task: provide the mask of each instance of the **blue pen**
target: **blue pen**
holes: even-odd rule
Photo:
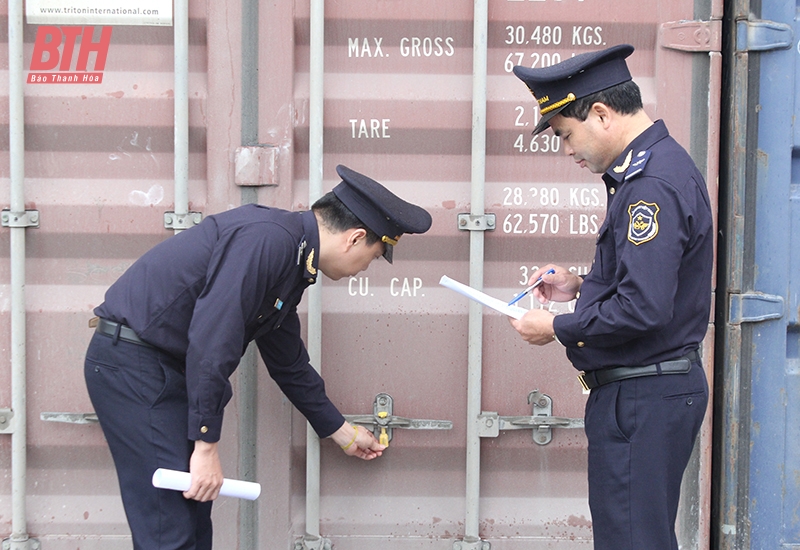
[[[509,306],[513,305],[520,300],[538,286],[543,283],[541,275],[532,285],[526,288],[523,292],[518,295],[508,303]],[[543,274],[554,274],[555,270],[551,268]]]

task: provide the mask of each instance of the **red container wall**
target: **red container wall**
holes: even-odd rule
[[[108,286],[142,253],[172,234],[164,228],[164,211],[173,210],[174,120],[173,29],[169,27],[117,27],[113,27],[101,84],[25,84],[25,207],[40,211],[40,227],[26,230],[27,392],[27,531],[46,548],[130,548],[130,535],[122,508],[112,461],[99,426],[42,421],[42,412],[93,413],[83,379],[83,358],[92,332],[87,323]],[[192,209],[205,211],[209,205],[206,162],[207,36],[205,4],[193,2],[190,10],[189,59],[189,172]],[[5,362],[0,369],[0,407],[10,407],[9,229],[0,231],[0,280],[3,306],[0,312],[0,344]],[[11,436],[1,435],[0,446],[0,539],[11,533]],[[9,207],[8,86],[2,92],[0,115],[4,130],[0,160],[0,203]],[[24,29],[24,70],[28,74],[38,27],[25,24]],[[0,65],[8,82],[8,9],[2,4],[3,43]]]
[[[471,345],[483,350],[481,409],[505,416],[531,416],[528,394],[536,389],[553,399],[553,415],[581,419],[586,399],[559,344],[536,348],[523,343],[504,317],[485,309],[482,341],[468,341],[468,300],[437,284],[443,274],[467,283],[470,261],[484,263],[484,291],[501,299],[520,291],[535,267],[552,261],[586,274],[605,209],[605,195],[597,177],[573,165],[552,133],[531,137],[537,114],[532,97],[510,70],[513,65],[545,66],[584,52],[627,41],[637,48],[628,62],[652,118],[664,118],[672,134],[688,148],[692,137],[687,102],[708,100],[695,92],[692,54],[666,49],[658,42],[661,23],[693,18],[691,1],[493,0],[489,2],[485,184],[485,211],[496,215],[496,229],[485,234],[485,258],[470,258],[469,232],[458,229],[457,214],[470,212],[472,148],[473,4],[462,0],[344,0],[324,3],[324,191],[338,183],[334,166],[343,164],[371,176],[431,212],[434,224],[428,234],[403,236],[391,265],[380,260],[359,276],[336,282],[322,279],[322,371],[329,394],[344,414],[371,414],[377,393],[390,393],[397,417],[453,421],[452,430],[396,430],[385,456],[368,464],[345,456],[329,441],[322,441],[320,533],[342,549],[391,548],[448,548],[464,537],[467,417],[467,356]],[[25,206],[40,211],[41,227],[27,230],[28,530],[48,548],[130,548],[113,466],[99,427],[41,421],[41,412],[92,412],[83,381],[83,355],[92,333],[86,324],[107,287],[144,251],[172,234],[164,228],[163,213],[173,209],[173,29],[115,26],[102,85],[25,85],[26,160]],[[209,214],[237,206],[249,192],[259,203],[297,210],[309,208],[310,7],[307,0],[258,4],[258,45],[243,42],[241,4],[190,2],[189,95],[189,209]],[[480,536],[495,548],[591,548],[591,521],[586,500],[586,441],[581,429],[555,429],[549,445],[534,444],[531,430],[505,432],[481,442]],[[256,437],[257,479],[263,486],[256,515],[258,548],[289,548],[305,534],[305,423],[260,367],[258,374],[255,435],[239,427],[244,405],[237,394],[226,410],[222,450],[226,477],[239,477],[240,441]],[[234,183],[235,149],[243,144],[242,127],[257,126],[257,142],[278,148],[274,185],[244,191]],[[242,538],[240,502],[222,497],[215,505],[215,547],[234,548]],[[9,350],[9,236],[6,228],[0,234],[0,349]],[[0,539],[11,531],[10,436],[0,434]],[[256,59],[256,106],[243,101],[243,60]],[[0,198],[9,196],[8,141],[0,154]],[[0,409],[10,406],[10,368],[0,364]],[[25,64],[30,63],[37,27],[25,25]],[[8,125],[7,92],[0,92],[0,124]],[[702,498],[709,480],[702,476],[689,485]],[[703,466],[711,460],[706,442],[698,452]],[[7,71],[7,56],[0,55],[0,69]],[[568,311],[572,304],[560,304],[553,311]]]

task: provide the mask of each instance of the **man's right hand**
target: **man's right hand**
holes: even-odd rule
[[[343,450],[347,455],[359,457],[364,460],[371,460],[380,456],[387,446],[380,444],[371,432],[363,427],[353,426],[345,421],[341,427],[330,436]]]
[[[217,448],[218,443],[209,443],[197,440],[192,454],[190,458],[189,469],[191,476],[191,485],[188,491],[183,493],[183,497],[203,502],[216,499],[218,495],[223,482],[223,474]]]
[[[533,284],[540,276],[543,283],[531,292],[542,304],[546,304],[551,301],[560,302],[566,302],[575,298],[583,282],[582,278],[559,266],[549,264],[540,268],[532,274],[528,284]],[[555,271],[551,274],[545,274],[550,269]]]

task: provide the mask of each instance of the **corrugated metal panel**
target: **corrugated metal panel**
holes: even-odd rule
[[[78,425],[41,421],[41,412],[85,413],[93,411],[83,382],[82,361],[91,333],[87,323],[107,287],[142,253],[171,234],[164,227],[163,211],[173,209],[173,28],[141,27],[114,27],[102,84],[25,85],[25,207],[40,210],[40,227],[27,232],[28,501],[28,532],[41,541],[43,548],[119,548],[130,547],[129,532],[119,498],[115,471],[98,425]],[[206,202],[206,129],[203,111],[206,100],[206,22],[203,4],[192,6],[190,29],[190,171],[192,199],[201,210]],[[9,437],[0,436],[2,475],[0,479],[0,528],[4,539],[10,530],[10,474]],[[0,237],[3,350],[9,350],[8,289],[9,236],[6,229]],[[9,197],[8,89],[3,90],[0,124],[5,127],[0,140],[0,196]],[[38,26],[24,25],[25,69],[29,67]],[[8,405],[9,370],[1,368],[0,404]],[[2,17],[3,39],[7,43],[7,6],[4,2]],[[8,54],[0,61],[7,81]]]
[[[372,397],[382,390],[393,395],[404,416],[454,420],[453,432],[395,432],[396,443],[379,463],[365,468],[323,454],[323,534],[353,549],[390,541],[398,548],[425,540],[463,538],[464,455],[461,446],[466,436],[467,303],[435,285],[442,273],[463,281],[468,277],[469,250],[467,233],[458,230],[455,214],[469,211],[472,23],[467,16],[450,14],[453,5],[411,3],[368,12],[350,2],[326,7],[325,49],[325,172],[330,189],[334,164],[343,163],[371,174],[434,210],[434,226],[426,236],[403,241],[394,266],[376,266],[352,282],[325,283],[324,366],[331,392],[352,413],[369,412]],[[630,63],[652,116],[666,118],[671,131],[687,146],[692,129],[685,115],[692,77],[692,56],[658,48],[659,23],[690,18],[693,6],[598,6],[564,3],[500,2],[490,5],[486,210],[497,214],[497,230],[486,235],[485,290],[495,296],[509,296],[523,286],[531,267],[551,260],[586,272],[605,205],[595,176],[577,170],[542,138],[531,145],[530,130],[534,114],[529,95],[509,73],[505,61],[545,63],[614,42],[630,41],[638,48]],[[581,433],[559,429],[548,447],[533,445],[530,432],[508,433],[482,442],[480,536],[500,548],[524,545],[581,546],[591,538],[590,521],[585,502],[585,442]],[[531,415],[526,396],[536,388],[553,397],[557,416],[582,417],[584,399],[561,349],[523,347],[500,316],[487,315],[484,321],[483,409],[506,415]],[[705,437],[703,480],[690,486],[707,494],[709,451]],[[297,34],[299,73],[307,56],[303,31]],[[419,281],[419,290],[398,294],[396,281]],[[307,144],[303,125],[295,131],[299,157]],[[341,343],[356,337],[353,327],[366,327],[352,348],[341,350]],[[296,508],[295,533],[302,534],[302,509]],[[306,175],[304,158],[296,167],[299,181]],[[301,105],[306,87],[303,79],[296,89]],[[363,490],[352,479],[356,475],[365,480]],[[419,50],[403,48],[417,39]],[[413,347],[424,340],[422,351]]]
[[[585,400],[561,349],[555,345],[535,349],[523,344],[501,315],[485,314],[483,342],[467,341],[467,301],[438,285],[442,274],[467,282],[470,258],[468,232],[459,230],[456,215],[470,210],[473,18],[471,2],[327,2],[325,8],[324,187],[336,185],[334,166],[341,163],[369,175],[432,211],[434,223],[427,235],[404,237],[391,266],[383,262],[349,281],[323,281],[323,372],[330,395],[345,414],[371,414],[377,393],[391,394],[396,416],[453,421],[452,431],[397,430],[385,456],[369,464],[346,458],[328,442],[322,443],[321,533],[342,548],[447,548],[464,537],[467,354],[470,344],[483,348],[483,410],[506,416],[532,415],[527,394],[536,389],[553,398],[553,415],[581,418]],[[28,230],[29,532],[53,548],[125,548],[127,530],[110,457],[98,427],[40,422],[41,411],[90,412],[81,368],[90,333],[85,323],[106,289],[137,256],[170,234],[163,228],[163,212],[172,209],[173,131],[172,29],[115,27],[102,85],[26,85],[26,201],[41,212],[41,228]],[[531,96],[510,72],[512,64],[547,64],[614,43],[629,42],[638,48],[629,63],[653,118],[665,118],[673,135],[688,147],[694,129],[686,116],[687,102],[708,103],[708,96],[692,95],[693,55],[659,47],[660,23],[693,18],[693,3],[615,1],[612,6],[578,0],[496,1],[489,5],[486,210],[497,215],[497,229],[486,234],[484,290],[500,298],[520,290],[534,266],[553,261],[586,273],[605,208],[600,180],[564,159],[557,138],[530,136],[535,114]],[[309,3],[302,1],[252,4],[190,3],[190,209],[209,213],[235,206],[251,196],[261,203],[296,209],[309,207]],[[535,445],[530,431],[509,432],[482,441],[480,535],[495,548],[588,548],[592,524],[586,501],[586,443],[581,430],[556,429],[549,445]],[[253,435],[238,425],[248,405],[237,396],[228,408],[222,446],[226,476],[240,475],[240,439],[256,437],[257,478],[265,486],[257,510],[257,534],[241,532],[239,502],[222,498],[215,506],[215,541],[221,548],[234,547],[231,541],[256,540],[259,548],[288,548],[305,533],[305,424],[261,368],[257,376],[257,431]],[[257,143],[277,147],[276,185],[243,192],[234,185],[234,152],[257,126]],[[0,434],[0,494],[9,495],[8,438]],[[258,68],[256,92],[242,93],[243,67],[253,61]],[[0,284],[8,281],[8,236],[0,236]],[[0,155],[0,193],[8,193],[8,154]],[[258,12],[257,37],[242,36],[247,14]],[[708,478],[702,473],[690,484],[693,499],[707,492]],[[0,409],[9,401],[7,369],[0,369]],[[25,42],[29,62],[36,29],[27,27]],[[0,525],[10,525],[8,505],[1,498]],[[697,460],[708,464],[711,450],[705,443]],[[3,293],[0,327],[9,326]],[[8,330],[1,330],[0,349],[8,349]],[[7,118],[7,95],[0,111]]]

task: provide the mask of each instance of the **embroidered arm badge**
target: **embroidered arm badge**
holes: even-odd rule
[[[628,210],[630,220],[628,232],[628,240],[637,246],[655,238],[659,229],[657,215],[660,209],[656,203],[648,203],[644,201],[640,201],[636,203],[629,205]]]

